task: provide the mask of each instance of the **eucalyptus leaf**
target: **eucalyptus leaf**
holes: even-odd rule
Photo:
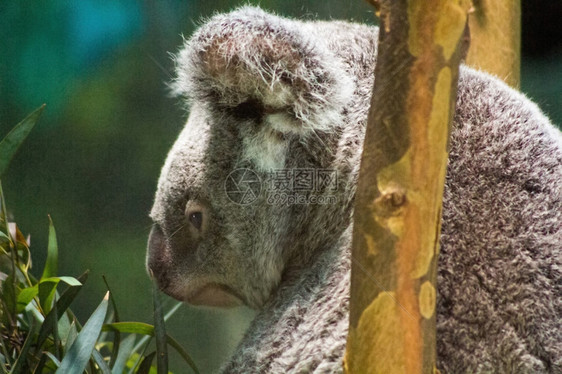
[[[76,339],[61,362],[61,366],[57,370],[56,374],[82,374],[89,361],[95,346],[96,342],[101,330],[107,312],[109,295],[107,293],[103,300],[90,317],[78,335]]]
[[[24,311],[29,303],[31,302],[38,293],[38,287],[39,286],[35,285],[34,286],[26,288],[20,291],[17,297],[17,306],[16,310],[18,314]]]
[[[113,348],[111,352],[110,362],[109,367],[114,368],[117,359],[119,355],[121,340],[121,335],[119,331],[115,331],[113,339]],[[110,302],[113,308],[114,318],[115,322],[120,322],[120,320],[117,305],[115,299],[111,290],[108,282],[105,276],[102,276],[103,280],[106,285],[107,289],[110,293]]]
[[[71,286],[81,286],[82,282],[80,280],[73,277],[67,276],[63,276],[59,277],[54,277],[42,278],[40,282],[42,283],[47,282],[57,283],[61,281]]]
[[[81,289],[83,283],[87,280],[88,272],[85,272],[76,280],[79,285],[70,287],[62,293],[57,303],[57,311],[51,310],[47,315],[39,333],[39,336],[37,340],[36,351],[40,350],[44,342],[52,331],[54,324],[67,310],[70,305]]]
[[[28,353],[37,333],[38,328],[38,324],[33,320],[32,321],[30,332],[29,332],[17,359],[10,373],[13,374],[26,373],[22,370],[30,369],[27,366]]]
[[[60,365],[60,361],[51,353],[46,351],[42,353],[40,361],[35,369],[34,373],[51,373],[57,369]]]
[[[193,360],[189,355],[177,341],[173,338],[171,336],[167,335],[166,337],[167,341],[167,343],[175,349],[180,355],[184,360],[192,369],[196,374],[199,374],[199,371]]]
[[[0,231],[7,237],[8,237],[10,243],[12,242],[11,238],[9,234],[10,233],[8,225],[7,214],[7,210],[3,192],[0,182]]]
[[[65,339],[68,335],[70,331],[71,325],[71,321],[67,313],[61,313],[60,316],[58,323],[58,331],[59,335],[61,338],[61,344],[63,344],[64,346]],[[57,315],[59,315],[58,311],[57,310]]]
[[[155,336],[155,327],[149,324],[138,322],[122,322],[118,323],[105,324],[101,331],[118,331],[122,333],[132,333],[142,335],[151,336]],[[184,360],[192,369],[195,373],[199,373],[194,361],[178,342],[166,333],[165,337],[167,344],[173,347],[180,355]],[[133,351],[137,349],[136,347]]]
[[[145,323],[139,322],[115,322],[117,323],[106,324],[103,326],[102,331],[111,331],[125,333],[130,333],[144,335],[154,336],[154,326]]]
[[[49,231],[47,253],[47,257],[44,269],[41,278],[46,278],[53,277],[57,275],[58,265],[58,247],[56,233],[53,222],[49,215]]]
[[[111,372],[113,374],[122,374],[127,362],[128,357],[130,356],[134,347],[135,339],[135,335],[130,335],[122,341],[120,347],[119,353],[113,366]]]
[[[53,303],[54,297],[55,299],[56,288],[59,282],[58,278],[56,281],[40,282],[38,286],[39,291],[38,294],[40,302],[41,307],[45,314],[48,314],[51,310]]]
[[[14,283],[14,275],[10,274],[1,284],[2,294],[2,300],[6,311],[12,315],[16,314],[17,306],[17,300],[19,292],[17,288]]]
[[[42,105],[42,106],[30,114],[22,121],[15,126],[4,138],[0,143],[0,178],[4,173],[13,157],[36,123],[41,115],[46,105]]]
[[[39,284],[39,298],[41,306],[46,315],[49,313],[52,307],[53,301],[55,297],[57,287],[59,282],[63,282],[73,287],[81,286],[81,283],[76,279],[72,277],[65,276],[61,277],[52,277],[46,278],[41,280]]]
[[[60,367],[61,363],[51,352],[45,352],[46,356],[49,357],[51,361],[55,364],[57,368]]]
[[[112,374],[110,369],[100,352],[98,350],[94,349],[92,352],[92,356],[95,362],[99,368],[102,374]]]
[[[69,348],[71,347],[75,340],[78,334],[78,332],[76,328],[76,324],[73,322],[70,326],[68,333],[66,337],[63,341],[64,351],[63,353],[66,354]]]
[[[142,361],[136,373],[137,374],[150,374],[152,366],[152,362],[156,354],[155,350],[154,352],[151,353],[145,356],[145,357]]]

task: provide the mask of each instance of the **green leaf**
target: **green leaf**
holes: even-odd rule
[[[38,292],[41,308],[46,316],[51,310],[53,305],[53,301],[55,297],[56,289],[58,284],[58,280],[55,282],[40,282],[38,286],[39,290]]]
[[[153,325],[139,322],[121,322],[117,323],[105,324],[102,329],[102,331],[110,332],[111,331],[125,333],[129,333],[141,335],[145,335],[147,337],[142,339],[133,350],[133,353],[140,349],[140,347],[148,343],[149,337],[153,337],[155,329]],[[183,349],[179,343],[169,335],[166,334],[166,342],[175,349],[196,374],[199,372],[194,362],[187,352]],[[164,316],[164,320],[166,320],[174,314],[182,304],[177,302],[176,305]]]
[[[58,313],[58,308],[53,308],[47,315],[44,319],[38,334],[37,340],[35,348],[35,355],[38,356],[44,343],[47,339],[50,334],[57,335],[58,333],[57,323],[58,321],[57,317]],[[58,338],[53,337],[53,341],[58,340]]]
[[[95,362],[98,366],[103,374],[112,374],[110,369],[100,352],[97,350],[95,348],[92,352],[92,356]]]
[[[162,306],[160,300],[159,290],[154,279],[152,282],[153,305],[155,326],[155,333],[157,357],[157,370],[158,374],[168,374],[168,356],[166,338],[166,334],[164,318],[162,311]]]
[[[112,374],[122,374],[127,362],[128,357],[131,355],[134,346],[135,340],[135,335],[130,335],[122,341],[120,347],[119,353],[116,360],[114,365],[112,368]]]
[[[38,364],[37,365],[35,369],[34,373],[43,373],[44,371],[45,365],[46,367],[48,357],[44,354],[42,354]]]
[[[14,237],[16,249],[19,256],[20,265],[23,265],[24,268],[22,270],[26,275],[31,265],[31,255],[27,241],[27,240],[21,231],[18,225],[14,223],[14,229],[15,235]],[[21,252],[21,254],[18,253]],[[28,285],[31,286],[31,284]]]
[[[31,357],[28,356],[29,350],[34,339],[37,333],[38,326],[36,321],[32,320],[31,325],[30,331],[28,334],[23,346],[19,352],[19,356],[9,374],[18,374],[23,371],[21,370],[28,369],[26,360]]]
[[[70,286],[80,286],[83,284],[80,280],[73,277],[67,276],[63,276],[59,277],[51,277],[43,279],[41,279],[40,283],[46,282],[50,282],[57,283],[61,281],[69,285]]]
[[[38,287],[39,286],[35,285],[33,287],[29,287],[22,290],[20,292],[17,298],[17,313],[22,313],[28,305],[38,293]]]
[[[78,335],[74,343],[70,348],[62,361],[60,366],[56,373],[59,374],[82,374],[92,354],[98,337],[101,331],[108,307],[108,302],[109,294],[107,293],[103,300],[90,317]]]
[[[150,325],[136,322],[126,322],[121,325],[110,324],[103,327],[108,331],[117,329],[122,332],[142,334],[145,335],[136,345],[133,350],[133,352],[145,351],[150,341],[154,335],[154,327]],[[198,371],[193,361],[180,345],[176,343],[176,346],[172,345],[180,354],[197,374]],[[180,302],[176,302],[174,306],[168,311],[164,317],[164,321],[167,321],[172,315],[176,313],[183,304]],[[138,360],[133,360],[137,363],[133,364],[128,374],[132,374],[139,363],[141,358],[143,358],[136,354],[132,356],[139,356]],[[152,368],[150,371],[151,374],[156,374],[156,370]],[[167,339],[173,340],[168,334]]]
[[[41,358],[33,373],[35,374],[46,373],[52,373],[60,366],[60,362],[51,352],[45,351],[41,354]]]
[[[44,352],[44,353],[54,364],[57,368],[60,367],[61,363],[51,352]]]
[[[9,230],[7,216],[7,210],[5,201],[2,188],[0,182],[0,231],[7,237],[9,242],[11,243],[12,242],[10,234],[9,235]]]
[[[167,342],[167,343],[175,349],[180,355],[184,360],[192,369],[196,374],[199,374],[199,371],[195,363],[189,355],[183,348],[175,339],[168,335],[166,336]]]
[[[61,345],[65,346],[64,345],[64,344],[69,333],[71,328],[71,321],[67,313],[62,313],[60,318],[59,319],[57,327],[58,332],[59,336],[61,339]],[[57,310],[57,315],[59,315],[58,311]],[[55,308],[56,306],[58,304],[55,304]]]
[[[118,331],[122,333],[128,333],[151,336],[154,336],[155,327],[149,324],[138,322],[122,322],[118,323],[105,324],[101,331]],[[195,373],[199,373],[195,363],[189,355],[177,341],[169,335],[166,334],[165,338],[167,343],[174,348],[191,368],[192,368]]]
[[[102,329],[102,331],[111,331],[116,332],[136,334],[154,336],[154,326],[145,323],[139,322],[116,322],[118,323],[105,324]]]
[[[78,334],[78,330],[77,332],[75,321],[74,323],[74,320],[70,326],[68,333],[66,337],[63,341],[63,345],[64,349],[63,354],[67,355],[66,354],[69,348],[71,347],[75,340]]]
[[[135,347],[134,352],[138,351],[142,348],[146,349],[146,347],[148,344],[151,338],[151,336],[145,336],[139,341]],[[181,306],[183,302],[176,302],[174,306],[168,311],[164,317],[164,321],[167,321],[171,316],[177,312]]]
[[[9,352],[8,354],[7,346],[3,338],[2,339],[2,334],[0,334],[0,349],[2,353],[0,353],[0,367],[2,370],[2,374],[7,373],[7,367],[11,367],[12,365],[12,361],[11,363]]]
[[[11,274],[1,283],[2,289],[2,302],[8,312],[12,316],[16,314],[17,306],[18,290],[15,286],[15,279],[13,274]]]
[[[40,350],[43,344],[49,335],[53,330],[54,325],[67,310],[70,305],[81,289],[82,284],[86,282],[88,276],[88,272],[86,272],[73,282],[74,285],[70,284],[69,288],[63,292],[57,303],[56,313],[53,309],[48,313],[43,324],[42,324],[36,346],[36,353]],[[71,278],[69,277],[60,277],[63,278]]]
[[[35,301],[28,304],[27,305],[24,312],[23,313],[29,317],[33,316],[36,320],[41,322],[42,324],[45,319],[45,317],[40,313],[38,305]]]
[[[121,335],[119,331],[115,331],[113,341],[113,348],[111,354],[109,366],[114,369],[117,358],[119,355],[120,346],[121,342]],[[117,305],[112,293],[108,282],[105,276],[102,276],[103,280],[106,285],[107,289],[110,293],[110,301],[113,309],[115,322],[120,322],[120,320]]]
[[[145,356],[145,357],[142,361],[136,373],[137,374],[150,374],[152,366],[152,362],[156,353],[155,351]]]
[[[34,126],[38,120],[46,105],[42,105],[42,106],[29,115],[9,132],[0,143],[0,177],[3,175],[13,157]]]
[[[57,287],[59,282],[63,282],[75,287],[82,285],[79,281],[72,277],[62,276],[64,277],[51,277],[42,279],[39,284],[39,298],[41,306],[45,314],[49,313],[52,307],[56,292]]]
[[[55,355],[58,357],[63,357],[62,352],[62,350],[60,344],[60,337],[58,329],[58,325],[57,321],[54,321],[53,332],[53,337],[54,343],[53,341]],[[53,307],[53,312],[57,314],[57,308],[55,303]]]
[[[57,276],[58,264],[58,249],[56,233],[53,222],[49,215],[49,233],[48,240],[47,257],[45,265],[41,279]]]

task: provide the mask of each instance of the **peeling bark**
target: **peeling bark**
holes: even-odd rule
[[[469,17],[469,22],[471,38],[471,44],[466,61],[468,65],[488,72],[497,76],[513,87],[519,88],[520,80],[521,20],[521,5],[520,0],[473,0],[473,10]]]
[[[350,325],[344,367],[346,373],[435,373],[435,333],[436,267],[438,253],[443,189],[447,162],[449,129],[454,111],[459,65],[463,51],[461,44],[466,27],[469,2],[448,0],[376,0],[381,18],[379,49],[375,73],[376,79],[369,115],[355,205],[352,259]]]

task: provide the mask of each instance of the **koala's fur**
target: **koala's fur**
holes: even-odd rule
[[[151,216],[156,224],[150,239],[147,263],[163,290],[179,299],[213,305],[234,305],[241,302],[260,311],[230,362],[223,367],[224,373],[340,373],[348,325],[350,258],[353,202],[373,77],[378,35],[377,28],[342,22],[304,22],[282,18],[248,6],[230,13],[214,16],[191,37],[177,56],[177,78],[172,85],[176,93],[185,97],[190,104],[190,117],[163,168]],[[444,373],[562,373],[562,137],[533,103],[492,76],[461,66],[443,208],[443,222],[438,270],[437,340],[438,368]],[[337,204],[279,204],[268,202],[264,191],[251,204],[234,204],[225,193],[225,178],[236,168],[251,168],[264,181],[269,169],[337,169]],[[202,214],[200,227],[190,222],[193,212]],[[331,192],[326,189],[317,193],[328,196]]]

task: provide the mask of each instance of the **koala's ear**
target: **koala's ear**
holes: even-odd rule
[[[290,20],[268,14],[258,8],[244,7],[234,12],[215,16],[201,27],[176,56],[177,77],[172,86],[174,92],[191,100],[196,100],[227,108],[243,107],[248,103],[259,104],[265,114],[271,114],[272,118],[291,118],[293,126],[285,126],[277,130],[303,133],[309,130],[328,130],[338,125],[342,110],[350,99],[355,88],[354,81],[345,70],[344,64],[331,52],[326,40],[317,36],[314,24]]]

